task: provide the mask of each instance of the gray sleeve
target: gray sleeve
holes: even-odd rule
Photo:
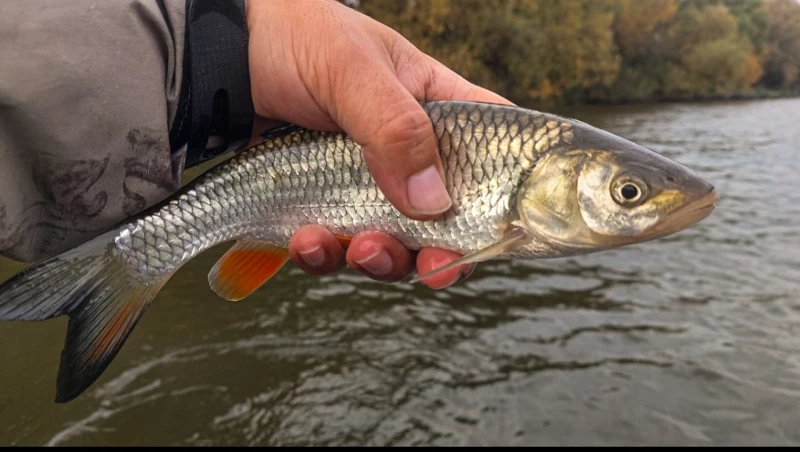
[[[0,10],[0,136],[0,255],[23,261],[38,260],[74,246],[165,198],[180,187],[185,148],[170,150],[169,131],[177,109],[182,76],[185,0],[27,0],[4,3]]]

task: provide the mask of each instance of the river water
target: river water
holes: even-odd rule
[[[584,257],[532,262],[517,261],[482,264],[468,281],[440,293],[404,284],[393,286],[373,282],[350,271],[317,280],[288,265],[253,297],[234,304],[218,299],[207,286],[206,274],[225,248],[210,250],[182,269],[163,290],[103,377],[85,394],[68,405],[53,404],[56,372],[67,321],[0,324],[0,445],[790,445],[800,440],[800,99],[753,102],[581,108],[566,113],[647,146],[689,166],[714,183],[722,197],[717,210],[703,223],[666,239]],[[9,277],[22,266],[2,261],[0,281]]]

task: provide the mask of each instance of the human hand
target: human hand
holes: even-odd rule
[[[443,183],[443,171],[431,122],[418,102],[425,100],[463,100],[511,104],[500,96],[472,84],[416,48],[398,33],[382,24],[333,0],[249,0],[247,4],[247,18],[250,35],[249,59],[253,100],[257,114],[261,117],[284,121],[318,130],[346,132],[364,148],[364,157],[371,174],[384,195],[403,215],[416,220],[432,220],[451,207],[451,201]],[[398,281],[408,275],[416,262],[417,271],[421,274],[450,263],[462,256],[450,251],[432,248],[420,250],[416,257],[397,240],[383,233],[367,232],[353,238],[346,250],[331,232],[319,226],[308,226],[298,231],[290,241],[290,254],[294,263],[308,273],[322,275],[340,271],[345,264],[377,280]],[[423,283],[434,289],[447,287],[467,277],[475,267],[471,265],[453,268],[425,279]]]

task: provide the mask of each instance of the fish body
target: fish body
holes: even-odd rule
[[[350,237],[362,231],[375,230],[392,235],[410,249],[435,246],[468,254],[492,244],[503,234],[502,224],[513,216],[512,198],[522,176],[532,168],[546,147],[542,145],[536,150],[537,129],[542,132],[542,143],[570,141],[562,135],[561,123],[545,115],[533,116],[516,109],[470,104],[438,103],[426,105],[439,141],[448,190],[453,202],[452,208],[438,219],[426,222],[408,219],[389,203],[371,177],[358,145],[342,133],[327,133],[295,128],[227,161],[196,180],[187,191],[154,213],[123,227],[116,238],[116,251],[142,273],[157,276],[172,271],[208,247],[233,239],[245,239],[287,248],[290,238],[298,228],[311,224],[323,225],[336,235]]]
[[[360,146],[343,133],[332,133],[289,127],[205,173],[164,203],[76,248],[32,266],[0,286],[0,320],[42,320],[62,315],[71,317],[59,371],[56,402],[68,402],[84,392],[106,369],[159,290],[179,268],[201,252],[224,242],[237,241],[209,272],[209,285],[220,297],[235,301],[251,295],[288,261],[288,241],[299,228],[312,224],[323,226],[345,241],[362,231],[381,231],[394,237],[411,250],[436,246],[466,255],[455,264],[507,258],[547,258],[589,253],[662,237],[694,224],[709,214],[717,195],[712,186],[684,167],[639,146],[581,122],[513,106],[445,101],[424,104],[437,138],[447,187],[453,201],[451,209],[437,219],[422,222],[405,217],[388,202],[370,175]]]

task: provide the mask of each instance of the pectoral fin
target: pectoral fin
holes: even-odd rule
[[[289,259],[289,253],[286,249],[259,242],[240,240],[221,257],[211,270],[208,277],[210,286],[214,292],[224,299],[231,301],[238,301],[247,297],[260,287],[280,270]]]
[[[465,256],[447,265],[440,267],[425,274],[414,277],[410,282],[412,284],[444,271],[458,266],[486,261],[494,258],[527,242],[530,237],[526,230],[517,226],[509,228],[509,229],[501,240],[485,248]]]

